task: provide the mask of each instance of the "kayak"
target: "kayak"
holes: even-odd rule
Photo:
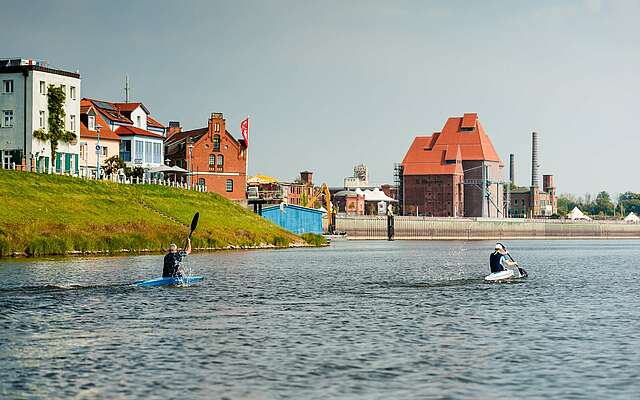
[[[174,277],[158,278],[150,280],[143,280],[135,282],[134,285],[141,287],[171,286],[176,285],[189,285],[194,283],[201,282],[204,278],[201,276],[187,276],[185,277]]]
[[[517,266],[514,268],[510,268],[496,273],[492,273],[484,278],[485,281],[494,282],[498,282],[507,280],[512,279],[526,278],[529,274],[522,268]]]

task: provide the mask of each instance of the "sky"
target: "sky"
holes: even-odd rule
[[[640,80],[640,2],[624,0],[526,1],[220,1],[40,1],[2,0],[1,10],[0,58],[21,57],[46,60],[52,65],[81,72],[82,96],[123,102],[125,74],[129,76],[132,101],[142,101],[159,122],[180,121],[184,129],[204,127],[211,112],[224,112],[229,132],[240,138],[240,120],[250,116],[249,174],[267,174],[283,180],[294,180],[301,170],[314,171],[314,182],[338,186],[357,164],[367,164],[372,183],[393,183],[393,164],[402,160],[414,137],[441,130],[448,117],[476,111],[505,165],[504,180],[508,179],[508,154],[515,153],[517,184],[530,185],[531,131],[540,132],[541,174],[554,174],[559,193],[582,195],[606,190],[612,193],[640,190],[636,160],[640,146],[640,132],[634,121],[639,106]]]

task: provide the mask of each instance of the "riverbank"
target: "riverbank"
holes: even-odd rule
[[[307,240],[286,231],[217,194],[196,192],[154,185],[126,185],[101,181],[90,181],[77,178],[0,170],[0,256],[30,256],[80,254],[109,254],[164,251],[172,241],[182,246],[189,231],[189,224],[195,212],[200,212],[199,225],[192,238],[193,248],[217,250],[241,248],[280,248],[309,245]]]
[[[578,221],[515,219],[464,218],[437,218],[406,216],[395,216],[394,221],[394,240],[497,240],[532,239],[640,239],[640,224],[606,221]],[[365,216],[351,217],[339,216],[336,220],[336,231],[345,232],[349,239],[387,239],[387,218],[383,216]]]

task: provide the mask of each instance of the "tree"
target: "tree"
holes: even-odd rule
[[[594,214],[607,215],[613,215],[614,210],[615,206],[611,200],[609,193],[605,191],[601,191],[596,197],[593,207]]]
[[[33,137],[44,142],[50,141],[51,151],[51,162],[52,170],[55,170],[55,162],[57,150],[59,142],[72,143],[78,138],[75,133],[66,130],[65,123],[65,116],[64,105],[66,97],[65,93],[61,87],[57,87],[53,85],[49,85],[47,94],[48,106],[48,122],[49,128],[47,132],[43,128],[33,131]]]
[[[126,176],[131,174],[127,174],[127,169],[125,162],[116,155],[105,160],[104,163],[103,169],[106,175],[117,174],[119,170],[123,170]]]

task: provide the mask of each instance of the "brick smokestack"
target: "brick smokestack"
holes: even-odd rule
[[[509,179],[511,184],[515,186],[515,158],[514,154],[510,154],[509,157]]]
[[[539,182],[539,166],[540,168],[539,162],[538,133],[536,132],[532,132],[532,167],[531,174],[532,172],[531,181],[531,186],[539,188],[540,187]]]

